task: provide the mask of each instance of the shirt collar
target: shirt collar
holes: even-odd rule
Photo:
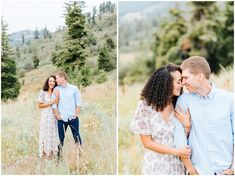
[[[209,83],[211,84],[211,90],[209,94],[205,96],[199,95],[201,94],[196,93],[197,96],[204,99],[213,99],[216,93],[216,88],[214,84],[213,83]]]
[[[59,85],[63,88],[67,88],[69,85],[69,83],[67,83],[63,86],[64,85]]]
[[[208,99],[213,99],[216,93],[216,88],[214,84],[212,83],[211,82],[212,87],[210,92],[206,97],[210,98]]]

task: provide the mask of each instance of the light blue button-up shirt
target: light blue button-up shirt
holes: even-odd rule
[[[60,94],[58,108],[59,114],[60,114],[63,121],[67,122],[67,121],[72,119],[75,118],[76,107],[79,106],[81,107],[81,96],[77,86],[67,83],[65,86],[58,86],[54,88],[59,91]],[[58,105],[54,104],[52,106],[53,109],[57,108],[57,106]],[[52,98],[55,98],[55,96],[56,95],[52,94]]]
[[[193,165],[199,174],[210,175],[218,174],[229,168],[232,162],[233,156],[234,132],[234,128],[233,124],[234,120],[234,98],[233,93],[217,88],[212,84],[212,89],[208,96],[201,96],[195,93],[185,93],[178,98],[177,103],[185,112],[189,108],[191,116],[191,129],[190,134],[187,141],[185,134],[183,126],[179,121],[175,119],[175,131],[174,136],[175,144],[177,148],[189,144],[192,150],[191,160]]]

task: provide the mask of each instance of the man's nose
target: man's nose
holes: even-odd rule
[[[182,80],[182,85],[185,85],[186,82],[184,78]]]

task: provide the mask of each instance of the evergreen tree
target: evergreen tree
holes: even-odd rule
[[[115,5],[116,4],[112,4],[110,10],[111,13],[114,13]]]
[[[107,47],[109,48],[110,52],[111,50],[116,48],[116,46],[113,40],[112,41],[112,37],[111,39],[110,37],[106,39]]]
[[[19,46],[16,46],[16,56],[19,60],[21,56],[20,52],[20,50]]]
[[[234,60],[234,2],[232,1],[228,1],[230,2],[226,2],[225,11],[223,14],[225,17],[225,21],[220,25],[218,25],[217,32],[218,40],[218,44],[216,49],[216,53],[215,53],[218,58],[220,64],[225,67],[229,65],[233,64]]]
[[[97,11],[95,5],[93,8],[92,19],[92,21],[94,25],[96,24],[95,19],[95,18]]]
[[[2,100],[7,101],[5,100],[12,99],[16,99],[19,94],[20,88],[20,84],[16,75],[16,65],[15,61],[12,57],[12,53],[11,53],[8,41],[7,30],[7,25],[3,22],[3,18],[1,21],[1,31],[2,29],[1,38],[2,36],[1,41],[1,94]]]
[[[37,68],[39,65],[40,60],[39,59],[37,55],[35,54],[37,53],[34,53],[33,58],[33,64],[34,68]]]
[[[186,22],[180,10],[174,8],[170,10],[170,15],[171,15],[169,20],[166,20],[166,22],[162,24],[161,28],[161,32],[155,33],[155,39],[153,48],[155,55],[156,62],[156,67],[159,67],[166,64],[167,63],[171,62],[175,62],[176,64],[180,64],[183,58],[181,58],[182,56],[180,53],[180,48],[178,43],[180,42],[181,38],[185,33],[186,35],[187,29]]]
[[[218,9],[216,2],[198,1],[197,3],[196,1],[190,3],[193,9],[192,17],[191,18],[191,22],[188,28],[188,32],[189,40],[191,41],[192,45],[192,50],[189,55],[200,55],[206,58],[209,63],[211,68],[213,72],[218,72],[220,68],[219,65],[219,59],[217,54],[217,46],[219,45],[218,41],[217,28],[221,28],[221,21],[216,17],[221,15]]]
[[[76,75],[74,76],[82,77],[82,79],[78,78],[76,84],[87,86],[90,82],[91,81],[85,79],[89,79],[89,69],[86,65],[86,61],[87,53],[86,49],[88,40],[87,37],[87,33],[85,24],[86,20],[85,16],[82,11],[84,7],[84,1],[73,1],[75,2],[66,3],[66,9],[65,22],[68,28],[67,32],[65,36],[65,40],[62,47],[57,51],[53,54],[53,61],[56,65],[64,70],[68,73],[71,78],[75,73]],[[80,75],[82,76],[77,76]]]
[[[109,48],[105,45],[101,48],[100,48],[99,52],[98,65],[98,69],[103,69],[105,71],[110,71],[114,69],[115,67],[113,61],[112,63],[112,59],[113,59],[111,54],[110,53]]]
[[[43,35],[44,39],[49,38],[51,38],[51,34],[50,33],[47,29],[47,27],[45,27],[43,31]]]
[[[87,14],[87,20],[90,25],[91,22],[91,13],[89,11]]]
[[[25,40],[24,33],[22,33],[22,44],[24,45],[25,44]]]
[[[39,39],[39,33],[37,29],[37,27],[34,33],[34,39]]]

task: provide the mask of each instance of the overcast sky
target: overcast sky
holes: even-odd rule
[[[47,26],[47,29],[51,31],[55,31],[57,27],[61,25],[64,26],[65,22],[63,15],[65,11],[64,2],[69,2],[65,0],[1,0],[1,14],[8,25],[8,33],[10,33],[22,30],[35,30],[36,28],[41,29]],[[87,7],[85,11],[92,11],[93,6],[98,7],[100,3],[104,2],[106,0],[85,0]],[[110,1],[115,2],[114,0]]]

